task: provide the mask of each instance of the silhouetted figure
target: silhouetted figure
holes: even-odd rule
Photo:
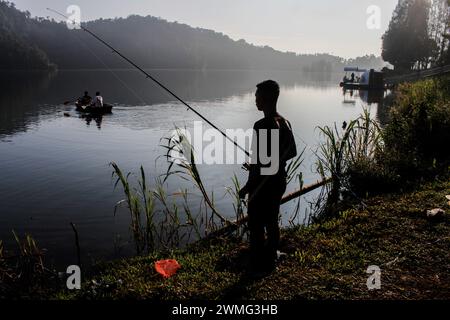
[[[251,259],[253,271],[258,272],[270,271],[274,269],[277,256],[277,250],[280,238],[279,221],[279,214],[280,202],[286,189],[286,162],[298,155],[290,123],[277,112],[277,102],[279,95],[279,85],[274,81],[268,80],[257,85],[256,98],[256,105],[259,111],[264,112],[264,118],[256,122],[254,126],[255,137],[252,143],[252,158],[258,161],[253,160],[249,166],[249,176],[247,184],[240,190],[239,195],[242,199],[249,194],[248,205]],[[279,167],[275,174],[265,176],[261,170],[271,165],[263,165],[260,158],[268,153],[273,161],[273,157],[279,157]],[[270,139],[273,128],[279,130],[279,154],[273,154]],[[269,152],[260,150],[263,129],[267,129],[267,143]],[[267,237],[267,244],[265,244],[265,233]]]
[[[100,94],[100,92],[96,92],[96,95],[93,101],[92,102],[92,107],[96,107],[99,108],[103,107],[103,98]]]
[[[92,97],[90,97],[88,91],[85,91],[84,94],[84,96],[80,98],[79,99],[80,104],[84,106],[90,105],[92,100]]]
[[[355,80],[355,75],[353,72],[351,75],[350,81],[353,83]]]

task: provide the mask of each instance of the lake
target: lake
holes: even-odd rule
[[[150,182],[167,170],[161,139],[170,135],[175,126],[192,128],[194,122],[201,119],[136,71],[126,70],[102,71],[83,70],[78,71],[61,71],[52,75],[29,73],[1,74],[0,109],[0,168],[2,175],[0,182],[0,237],[8,247],[14,245],[12,229],[21,235],[29,233],[36,239],[40,247],[47,249],[47,255],[51,263],[60,266],[76,262],[74,235],[69,222],[77,224],[83,258],[92,260],[125,256],[134,253],[129,230],[129,216],[124,207],[114,215],[114,205],[124,197],[120,186],[115,190],[110,162],[114,161],[126,172],[137,172],[143,164]],[[303,74],[295,72],[234,70],[228,71],[150,70],[152,74],[219,127],[224,129],[251,128],[254,122],[263,116],[257,112],[254,102],[255,85],[266,79],[275,79],[282,85],[278,111],[292,122],[299,150],[306,148],[302,170],[305,184],[314,182],[319,178],[314,169],[316,150],[321,138],[316,127],[337,123],[338,127],[359,115],[364,107],[369,107],[373,116],[381,120],[385,115],[381,104],[371,102],[375,99],[362,92],[344,92],[338,86],[341,74]],[[248,174],[237,165],[200,165],[199,169],[208,191],[213,192],[219,210],[230,217],[235,214],[225,188],[232,185],[231,179],[234,172],[243,184]],[[64,105],[64,101],[77,99],[85,90],[101,92],[106,102],[114,105],[113,113],[97,119],[83,117],[75,111],[74,105]],[[189,185],[181,179],[172,176],[168,188],[169,194]],[[294,209],[295,203],[289,203],[282,207],[284,226]],[[303,198],[298,223],[303,221],[308,198]],[[192,205],[197,207],[200,198],[193,194]],[[287,191],[293,191],[299,185],[291,184]]]

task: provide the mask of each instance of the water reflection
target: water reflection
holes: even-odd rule
[[[37,121],[40,113],[40,107],[37,98],[48,92],[50,85],[56,74],[54,73],[30,72],[0,72],[0,136],[13,134],[17,132],[26,131],[29,125]],[[52,112],[53,107],[48,105],[47,112]]]
[[[388,116],[390,107],[392,103],[392,99],[387,98],[391,96],[391,92],[384,90],[364,90],[362,89],[358,90],[342,88],[342,92],[343,98],[342,104],[346,106],[357,106],[358,102],[365,106],[376,105],[377,108],[376,117],[379,123],[383,126],[390,120]]]
[[[377,104],[381,103],[383,100],[385,92],[384,90],[359,90],[359,95],[362,100],[363,101],[368,105]]]
[[[0,73],[0,137],[27,130],[32,124],[37,122],[40,116],[68,110],[61,105],[66,101],[73,101],[85,91],[93,92],[98,91],[102,92],[107,103],[125,106],[144,106],[162,104],[174,102],[174,98],[136,71],[130,70],[98,71],[60,71],[54,74],[25,72],[21,73]],[[277,79],[282,87],[287,88],[298,86],[326,89],[335,85],[339,75],[330,73],[313,73],[301,74],[293,72],[273,71],[222,71],[168,70],[150,70],[150,73],[187,101],[201,102],[206,101],[222,100],[230,96],[243,95],[254,90],[256,84],[262,80],[270,78]],[[93,119],[86,119],[88,123]]]
[[[343,88],[343,98],[344,96],[343,104],[356,104],[357,100],[361,100],[364,104],[369,105],[382,103],[385,95],[385,90],[362,90],[364,89],[356,90]]]
[[[103,115],[96,115],[84,114],[79,117],[83,119],[86,121],[86,125],[89,126],[90,126],[93,119],[98,129],[101,130],[101,127],[103,119]]]
[[[353,106],[356,105],[357,99],[354,98],[354,90],[350,89],[343,88],[343,96],[344,98],[342,103],[345,105],[349,105]]]

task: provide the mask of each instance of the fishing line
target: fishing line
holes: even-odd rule
[[[230,138],[226,133],[215,125],[205,117],[187,103],[167,87],[135,63],[98,36],[97,35],[74,20],[69,19],[67,16],[51,8],[47,8],[47,10],[57,14],[58,15],[65,18],[67,21],[71,22],[75,25],[79,26],[81,29],[89,34],[107,47],[112,50],[112,53],[115,53],[135,68],[145,75],[147,79],[150,79],[175,98],[198,116],[223,135],[227,139],[231,142],[239,149],[244,152],[248,156],[250,156],[250,153],[238,144],[235,140]]]

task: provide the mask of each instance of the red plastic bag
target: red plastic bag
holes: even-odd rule
[[[164,278],[168,278],[174,275],[181,266],[180,265],[176,260],[170,259],[168,260],[161,260],[156,262],[155,264],[155,268],[157,272],[161,274]]]

